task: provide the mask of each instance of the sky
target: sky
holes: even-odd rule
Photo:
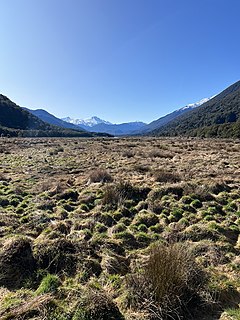
[[[0,92],[19,105],[32,109],[44,109],[58,117],[87,118],[94,116],[116,123],[135,121],[150,122],[188,104],[216,94],[240,79],[240,0],[234,0],[20,0],[0,0]]]

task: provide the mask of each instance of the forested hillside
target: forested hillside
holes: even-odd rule
[[[162,127],[151,132],[155,135],[161,136],[176,136],[180,135],[191,136],[218,137],[229,138],[231,137],[236,138],[240,138],[240,80],[201,106],[181,116]]]

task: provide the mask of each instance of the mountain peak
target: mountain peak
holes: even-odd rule
[[[101,124],[108,124],[110,125],[111,123],[100,118],[96,116],[93,116],[93,117],[86,119],[74,119],[69,117],[63,118],[61,119],[64,121],[77,125],[82,125],[90,127],[93,127],[94,125]]]
[[[198,107],[207,102],[214,97],[210,97],[212,98],[204,98],[199,101],[195,102],[196,103],[191,103],[177,110],[179,110],[192,109]]]

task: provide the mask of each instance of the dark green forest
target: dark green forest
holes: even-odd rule
[[[100,133],[101,134],[87,132],[85,131],[65,129],[60,127],[48,124],[43,121],[26,110],[17,105],[5,96],[0,94],[0,135],[6,136],[17,137],[81,137],[87,137],[102,136],[106,136],[106,134]]]
[[[237,82],[201,106],[178,117],[166,125],[153,131],[152,134],[159,136],[177,136],[181,135],[186,136],[211,137],[232,138],[240,138],[240,81]]]

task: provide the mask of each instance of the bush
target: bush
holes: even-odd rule
[[[191,301],[198,296],[199,290],[203,285],[205,277],[195,262],[195,258],[188,246],[182,243],[176,243],[169,245],[159,244],[152,246],[149,257],[147,262],[136,268],[136,272],[126,279],[128,289],[130,294],[128,302],[131,307],[144,310],[152,315],[154,314],[156,319],[179,318],[186,312]]]

